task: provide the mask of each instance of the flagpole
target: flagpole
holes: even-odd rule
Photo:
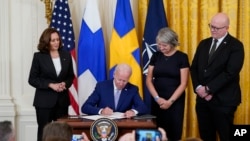
[[[39,1],[43,1],[45,5],[45,16],[47,20],[47,24],[50,25],[52,14],[52,7],[53,3],[52,0],[41,0]]]

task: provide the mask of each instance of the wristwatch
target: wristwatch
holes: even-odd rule
[[[159,98],[158,94],[157,96],[154,97],[154,100],[157,102]]]

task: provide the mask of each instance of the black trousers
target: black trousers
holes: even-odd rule
[[[199,130],[201,138],[204,141],[216,141],[216,133],[219,135],[220,141],[229,141],[230,139],[230,129],[233,124],[234,116],[234,114],[237,108],[236,106],[226,106],[216,105],[212,105],[208,102],[206,103],[196,103],[196,110],[198,122]]]
[[[156,102],[153,103],[152,114],[157,116],[156,120],[157,126],[162,128],[166,131],[167,135],[169,141],[177,141],[181,140],[182,134],[183,125],[184,111],[184,98],[180,99],[177,100],[179,101],[174,102],[170,108],[166,110],[160,109],[158,104],[154,103]]]
[[[68,107],[61,107],[57,105],[55,107],[51,108],[45,108],[35,107],[36,111],[36,115],[38,127],[37,140],[38,141],[42,141],[42,139],[43,129],[45,125],[53,121],[56,121],[58,118],[68,115]]]

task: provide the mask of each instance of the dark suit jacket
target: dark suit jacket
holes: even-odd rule
[[[121,93],[117,107],[117,109],[115,109],[114,98],[114,91],[113,80],[108,80],[101,82],[97,83],[94,92],[91,94],[83,105],[81,109],[83,113],[93,115],[97,115],[100,109],[103,108],[107,107],[111,108],[115,112],[126,112],[127,110],[134,109],[138,111],[138,114],[145,114],[149,111],[148,110],[146,106],[140,97],[138,91],[138,87],[129,83],[125,86],[125,87],[121,92]]]
[[[208,63],[209,50],[212,42],[212,37],[202,40],[199,44],[192,62],[191,69],[191,74],[194,92],[198,85],[208,86],[210,90],[213,95],[212,103],[219,104],[225,106],[237,106],[241,101],[241,92],[239,84],[239,74],[243,65],[244,57],[244,50],[243,45],[240,41],[228,34],[221,43],[212,57]],[[197,102],[204,102],[206,101],[197,96]]]
[[[65,51],[60,51],[59,54],[62,68],[60,73],[58,77],[51,57],[49,53],[42,53],[40,52],[34,53],[32,64],[30,71],[29,79],[28,81],[30,85],[36,88],[35,96],[34,99],[33,106],[38,107],[45,108],[49,108],[53,107],[56,103],[58,101],[61,106],[69,106],[70,102],[69,100],[68,89],[64,91],[59,93],[55,91],[48,87],[49,83],[58,83],[62,82],[62,81],[66,83],[66,87],[69,88],[72,84],[74,76],[73,69],[72,61],[70,53]]]

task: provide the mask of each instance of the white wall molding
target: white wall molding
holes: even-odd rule
[[[15,109],[15,105],[10,94],[10,71],[11,73],[10,66],[10,41],[9,24],[10,18],[9,20],[10,2],[8,1],[1,1],[0,10],[0,15],[1,19],[0,26],[0,120],[9,120],[13,122],[13,125],[15,125],[15,118],[16,114]]]
[[[28,108],[26,109],[19,109],[18,111],[18,115],[16,119],[17,123],[17,128],[18,126],[17,133],[17,141],[36,141],[37,139],[37,125],[36,118],[35,114],[34,109],[30,109]]]

